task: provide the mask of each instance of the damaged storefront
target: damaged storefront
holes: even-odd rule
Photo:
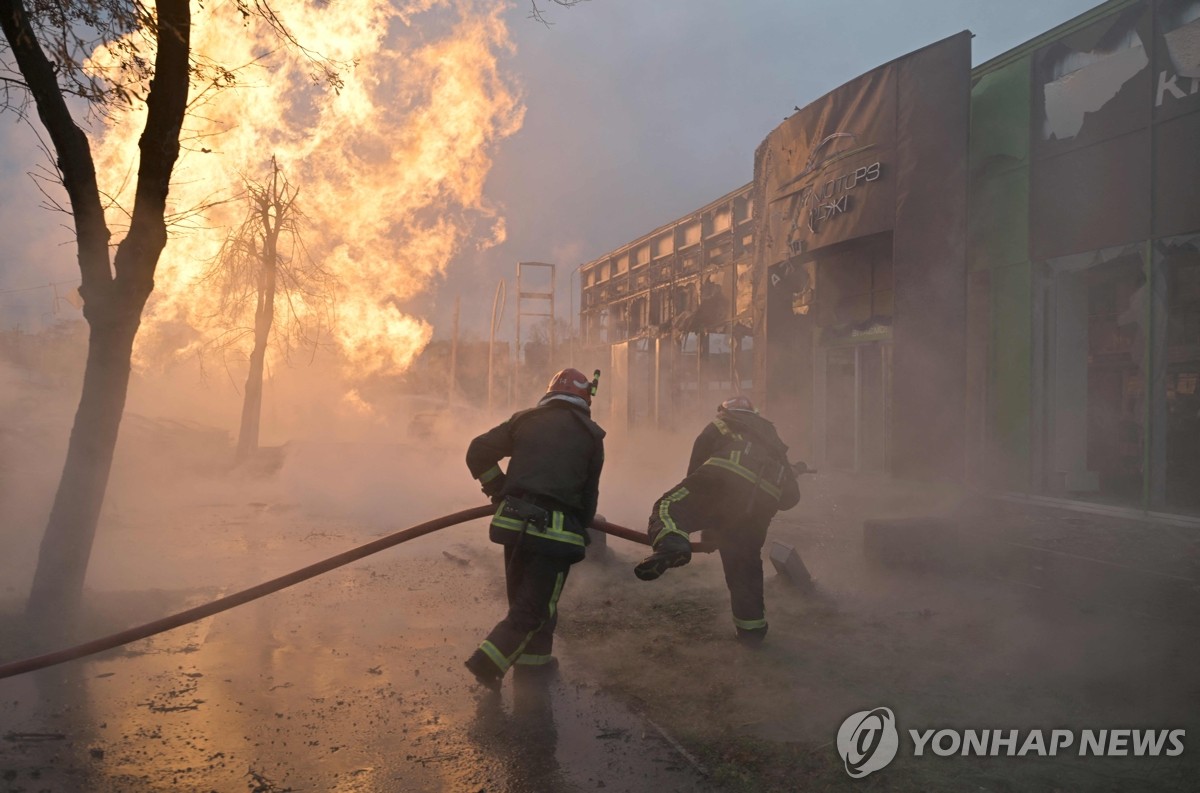
[[[970,36],[964,33],[876,69],[797,112],[770,135],[759,150],[753,182],[580,268],[584,342],[609,347],[612,426],[691,426],[731,393],[746,393],[764,405],[797,454],[814,463],[855,470],[899,471],[933,476],[961,468],[962,412],[939,415],[926,409],[935,399],[962,404],[964,314],[966,153]],[[923,427],[919,418],[899,426],[892,417],[895,410],[938,419]]]
[[[1151,511],[1200,512],[1200,119],[1200,3],[1196,0],[1109,3],[975,70],[972,91],[971,209],[968,446],[974,479],[995,489]]]
[[[972,70],[969,33],[960,34],[876,68],[800,109],[769,134],[757,150],[752,183],[581,268],[585,338],[612,357],[615,426],[693,424],[728,393],[746,393],[763,405],[797,455],[822,468],[964,482],[991,492],[1179,516],[1200,511],[1200,0],[1112,0]]]
[[[769,135],[755,154],[755,206],[761,208],[755,271],[760,277],[756,297],[756,379],[759,395],[785,434],[805,457],[827,468],[898,473],[918,477],[954,477],[961,471],[965,312],[966,167],[971,34],[964,32],[866,73],[797,112]]]

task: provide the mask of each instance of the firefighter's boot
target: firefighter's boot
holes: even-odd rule
[[[744,628],[737,625],[735,635],[738,642],[744,647],[756,650],[762,647],[767,631],[767,627],[765,624],[761,627],[751,628]]]
[[[646,581],[658,579],[668,568],[683,566],[690,562],[691,556],[691,549],[689,541],[679,533],[671,532],[659,536],[653,546],[654,552],[635,566],[634,571],[637,578]]]
[[[466,668],[472,673],[478,683],[493,692],[500,692],[503,674],[491,659],[480,650],[476,650],[465,663]]]

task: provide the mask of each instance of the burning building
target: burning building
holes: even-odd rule
[[[611,349],[611,425],[666,425],[708,413],[720,398],[738,390],[762,402],[798,455],[826,468],[962,481],[1036,498],[1064,498],[1153,512],[1194,513],[1200,506],[1200,161],[1200,3],[1196,0],[1113,0],[972,69],[967,31],[887,63],[831,91],[787,118],[757,148],[752,182],[581,266],[581,322],[586,343]]]

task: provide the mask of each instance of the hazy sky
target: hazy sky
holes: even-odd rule
[[[527,110],[524,128],[499,149],[487,192],[505,211],[509,235],[506,243],[460,261],[438,296],[434,317],[439,336],[448,330],[454,294],[462,293],[464,317],[471,306],[484,332],[498,278],[512,278],[517,260],[551,261],[560,264],[559,315],[566,318],[570,303],[565,284],[574,268],[751,181],[755,147],[787,115],[856,76],[894,58],[965,29],[973,31],[973,62],[979,64],[1097,5],[1089,0],[861,0],[855,3],[808,0],[763,0],[753,3],[718,0],[590,0],[572,9],[552,9],[550,30],[525,19],[526,3],[511,12],[511,28],[518,51],[510,64],[523,85]],[[505,323],[511,326],[512,304]]]
[[[499,278],[513,279],[516,260],[556,261],[560,266],[558,315],[569,315],[568,278],[575,267],[750,181],[756,145],[788,114],[862,72],[965,28],[975,33],[973,62],[982,62],[1096,5],[1092,0],[862,0],[852,3],[805,0],[592,0],[570,10],[543,4],[554,24],[549,28],[527,19],[528,1],[518,0],[508,15],[516,52],[505,59],[508,72],[521,87],[527,111],[523,128],[498,146],[487,192],[507,220],[508,240],[496,248],[462,255],[425,306],[441,337],[448,333],[455,294],[462,295],[463,327],[485,334],[493,296]],[[77,277],[69,236],[58,227],[65,218],[34,207],[38,198],[26,173],[38,155],[30,138],[9,116],[0,116],[0,234],[0,291]],[[45,289],[17,302],[15,295],[0,295],[0,327],[11,327],[19,306],[27,327],[48,318],[54,303]],[[504,328],[511,334],[513,307],[510,302]]]

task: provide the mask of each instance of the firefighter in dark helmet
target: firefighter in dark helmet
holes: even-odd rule
[[[570,566],[584,558],[588,527],[596,514],[605,432],[590,417],[590,407],[597,383],[575,369],[566,369],[555,375],[537,406],[514,414],[511,418],[471,441],[465,458],[470,472],[497,506],[489,531],[491,540],[504,546],[508,612],[465,663],[481,684],[497,690],[505,673],[513,666],[523,674],[551,671],[557,664],[551,653],[558,603]],[[500,469],[499,460],[510,457],[506,472]]]
[[[689,533],[702,530],[706,541],[717,543],[730,596],[737,638],[751,645],[760,644],[766,633],[761,552],[770,522],[777,511],[790,509],[800,501],[795,473],[787,460],[787,451],[772,423],[760,416],[747,396],[738,396],[725,400],[718,408],[717,417],[705,427],[694,443],[686,477],[657,501],[650,516],[648,532],[654,552],[634,567],[637,578],[653,581],[670,568],[687,564],[691,557]]]

